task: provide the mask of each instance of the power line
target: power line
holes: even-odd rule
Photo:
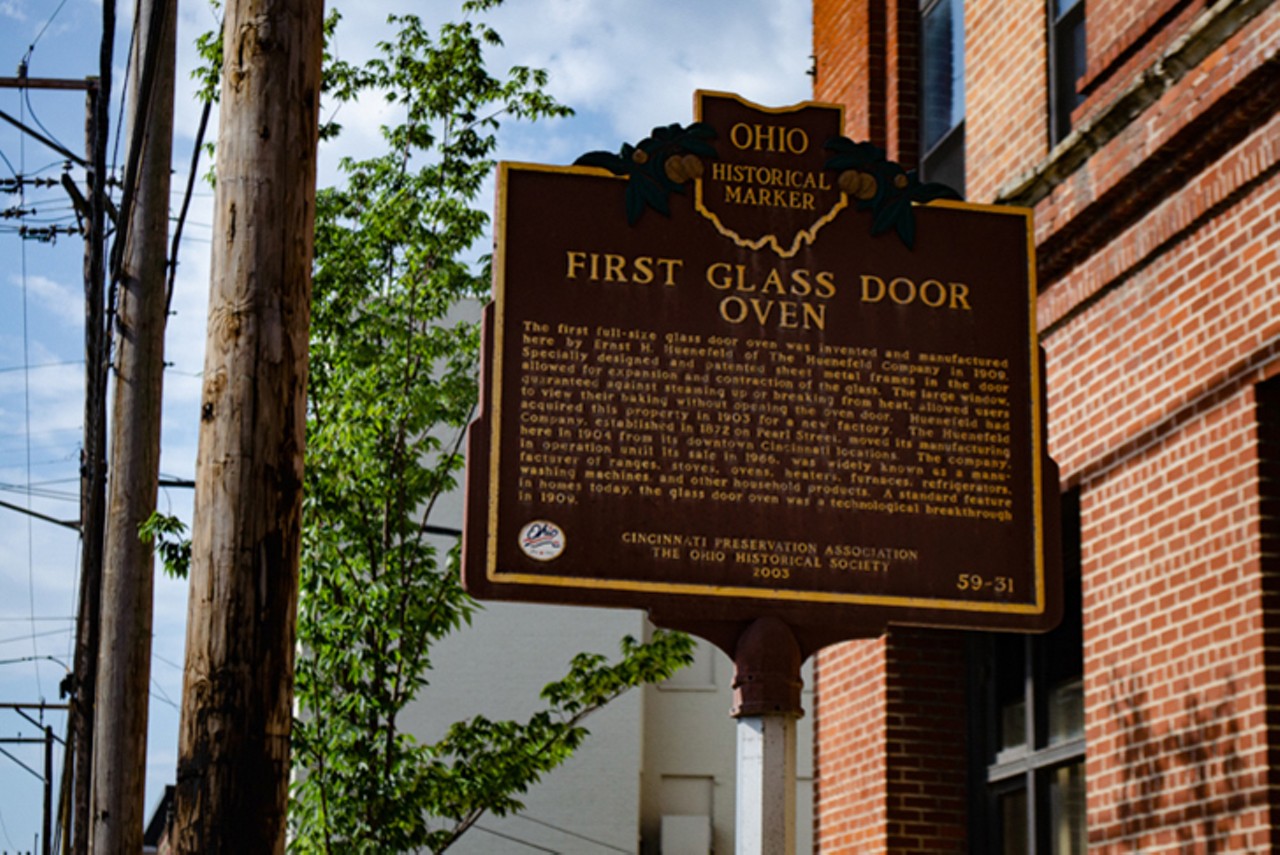
[[[78,494],[67,491],[45,489],[36,484],[19,485],[0,482],[0,491],[15,493],[31,497],[55,500],[78,501]],[[52,461],[58,463],[66,462],[64,460]]]
[[[26,241],[21,243],[21,284],[22,360],[24,365],[30,363],[30,333],[28,317],[28,286]],[[35,617],[34,550],[34,512],[25,511],[27,527],[28,593],[29,617]],[[26,472],[28,484],[32,479],[30,372],[24,372],[24,412]],[[19,165],[25,175],[25,159],[26,137],[19,135]],[[31,623],[31,647],[33,655],[39,655],[34,619]],[[44,696],[39,666],[33,663],[38,696]],[[19,187],[19,206],[25,205],[25,188]],[[25,108],[20,100],[20,113]]]
[[[7,845],[15,849],[17,848],[13,842],[3,821],[3,814],[0,812],[0,832],[3,832]]]
[[[0,644],[15,643],[25,641],[29,639],[33,641],[37,638],[46,637],[68,633],[72,629],[62,629],[58,630],[51,630],[0,639]],[[38,658],[40,654],[35,654]]]
[[[513,817],[537,824],[560,833],[586,841],[610,850],[623,853],[623,855],[630,855],[630,851],[581,834],[545,821],[537,819],[524,813],[517,813]]]
[[[35,111],[30,99],[30,88],[24,87],[20,91],[32,120],[48,137],[58,143],[64,149],[66,148],[57,140],[56,135],[47,128],[41,121]]]
[[[41,622],[70,622],[76,619],[74,615],[69,615],[65,616],[40,616],[33,619]],[[0,622],[26,622],[32,619],[26,616],[0,616]]]
[[[31,43],[22,61],[23,68],[26,66],[37,44],[56,18],[66,4],[67,0],[63,0],[50,16]]]
[[[171,244],[167,287],[166,312],[171,309],[174,285],[178,263],[177,258],[184,225],[189,209],[197,175],[200,156],[211,110],[211,101],[205,101],[196,137],[185,191]]]
[[[27,656],[8,659],[0,659],[0,665],[23,663],[35,661],[51,661],[62,666],[65,670],[70,670],[65,662],[55,657],[48,655],[42,656]]]
[[[547,848],[513,836],[482,826],[478,824],[473,824],[472,828],[492,835],[530,848],[539,851],[556,855],[563,855],[558,850]]]

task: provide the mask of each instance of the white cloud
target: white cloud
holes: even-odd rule
[[[27,17],[24,11],[12,0],[0,0],[0,17],[4,17],[19,21],[26,21]]]
[[[808,97],[808,4],[799,1],[745,0],[738,2],[652,2],[640,5],[620,0],[546,0],[542,3],[517,3],[506,6],[494,17],[515,62],[549,68],[552,91],[573,107],[602,116],[620,140],[643,137],[654,124],[691,121],[693,92],[698,89],[729,90],[771,107],[790,104]]]
[[[52,278],[34,273],[29,273],[24,277],[10,275],[10,284],[20,290],[25,285],[29,297],[41,305],[60,320],[70,325],[82,324],[84,315],[84,299],[82,290],[78,288],[74,289]]]

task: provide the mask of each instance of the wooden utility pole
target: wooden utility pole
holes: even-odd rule
[[[139,526],[155,511],[159,468],[164,335],[167,310],[166,276],[173,119],[176,0],[142,0],[138,7],[138,34],[129,66],[135,70],[128,84],[130,146],[121,221],[112,279],[118,283],[112,424],[101,601],[101,636],[98,661],[93,748],[93,795],[90,850],[101,855],[142,851],[152,623],[154,555],[151,545],[139,539]]]
[[[72,832],[65,835],[73,855],[87,855],[90,820],[92,747],[97,658],[100,637],[101,573],[105,523],[106,449],[106,348],[104,254],[105,215],[106,129],[109,82],[107,89],[92,89],[88,99],[87,132],[90,162],[84,263],[85,301],[85,387],[84,443],[81,471],[81,570],[74,669],[73,733],[67,759],[72,765],[72,808],[68,813]]]
[[[211,280],[197,469],[188,623],[173,844],[180,853],[280,853],[285,840],[301,509],[323,7],[319,0],[232,0],[226,4]]]
[[[109,339],[105,325],[105,238],[107,187],[107,149],[115,38],[115,0],[104,0],[102,7],[102,36],[99,48],[99,80],[90,100],[87,132],[90,162],[87,243],[84,262],[86,374],[85,443],[81,482],[82,504],[82,559],[74,669],[75,682],[72,745],[67,749],[72,767],[72,804],[69,816],[71,829],[64,839],[69,841],[71,855],[87,855],[91,827],[92,771],[97,652],[100,640],[102,551],[105,525],[106,443],[106,365]]]

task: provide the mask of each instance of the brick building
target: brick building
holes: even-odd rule
[[[1031,638],[908,628],[828,649],[817,658],[815,839],[820,852],[892,853],[1259,853],[1280,851],[1280,531],[1280,175],[1280,2],[1246,0],[814,0],[815,98],[847,105],[848,136],[877,142],[893,159],[964,188],[968,200],[1026,205],[1035,210],[1041,340],[1047,355],[1050,449],[1061,468],[1067,618],[1053,635]]]

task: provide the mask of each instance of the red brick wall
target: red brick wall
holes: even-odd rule
[[[1252,386],[1172,427],[1165,438],[1082,484],[1082,516],[1085,630],[1088,816],[1091,852],[1264,852],[1270,838],[1267,784],[1266,694],[1257,536],[1256,446]]]
[[[816,670],[819,692],[815,714],[815,738],[820,747],[815,768],[817,801],[815,841],[819,853],[951,855],[968,852],[966,841],[964,643],[958,632],[897,628],[879,640],[851,642],[820,652]]]
[[[919,144],[918,102],[919,98],[919,0],[897,0],[887,4],[884,57],[886,126],[883,143],[889,158],[910,169],[918,166]]]
[[[1272,121],[1133,227],[1054,287],[1082,293],[1077,278],[1101,283],[1047,335],[1051,451],[1068,479],[1081,487],[1088,759],[1087,776],[1091,852],[1270,851],[1269,727],[1264,653],[1267,621],[1260,568],[1260,514],[1253,390],[1280,354],[1279,175],[1258,154],[1274,147],[1280,121]],[[1049,293],[1050,318],[1062,309]],[[1215,208],[1210,188],[1227,198]]]
[[[993,202],[1000,186],[1012,176],[1030,168],[1048,152],[1046,57],[1047,45],[1043,0],[969,0],[965,5],[966,51],[966,197],[973,202]]]
[[[815,754],[815,848],[822,853],[864,853],[870,855],[888,852],[886,840],[887,765],[884,748],[887,734],[885,639],[850,642],[819,651],[815,666],[814,739],[819,747]]]
[[[875,141],[883,146],[884,134],[884,94],[882,64],[883,40],[877,32],[874,38],[871,23],[871,7],[876,0],[815,0],[813,7],[813,42],[815,66],[815,100],[845,105],[846,134],[854,139]]]
[[[1085,642],[1088,821],[1091,853],[1272,852],[1280,846],[1280,717],[1267,711],[1280,703],[1280,382],[1261,399],[1257,384],[1280,369],[1280,2],[1260,7],[1194,69],[1168,69],[1155,98],[1136,115],[1115,112],[1080,161],[1056,165],[1053,189],[1033,196],[1041,292],[1038,311],[1047,356],[1050,446],[1066,485],[1080,488]],[[960,645],[940,643],[934,633],[914,630],[822,651],[819,657],[817,696],[817,837],[819,852],[966,852]],[[1047,157],[1044,6],[1039,0],[967,0],[967,179],[971,200],[988,201],[1013,192]],[[1076,118],[1099,117],[1160,56],[1203,23],[1206,0],[1088,0],[1089,99]],[[874,66],[873,32],[823,31],[838,10],[872,26],[871,0],[815,0],[815,48],[819,53],[818,99],[838,101],[879,91],[855,75]],[[881,0],[886,6],[885,138],[903,148],[908,101],[893,102],[893,68],[911,53],[892,41],[902,4]],[[1268,413],[1273,433],[1259,440],[1259,412]],[[874,98],[849,112],[871,115]]]
[[[846,108],[846,135],[856,140],[871,142],[887,150],[889,158],[914,169],[918,158],[917,102],[918,98],[918,0],[815,0],[813,15],[816,100],[843,104]]]
[[[962,855],[967,849],[965,646],[961,633],[938,630],[895,628],[889,633],[886,650],[887,667],[886,728],[888,852],[903,855]]]
[[[1200,407],[1216,405],[1218,397],[1256,379],[1258,370],[1280,353],[1280,267],[1278,263],[1280,186],[1276,165],[1280,149],[1279,116],[1256,131],[1223,158],[1071,271],[1040,298],[1040,317],[1047,353],[1050,402],[1050,451],[1068,481],[1087,482],[1097,472],[1161,439],[1172,423]],[[1154,502],[1170,498],[1167,493],[1152,497]]]
[[[1087,71],[1081,83],[1081,90],[1091,103],[1082,104],[1082,113],[1087,113],[1092,105],[1104,103],[1132,81],[1135,74],[1150,66],[1154,58],[1185,32],[1190,24],[1210,3],[1205,0],[1151,0],[1147,3],[1130,0],[1090,0],[1087,9]]]

